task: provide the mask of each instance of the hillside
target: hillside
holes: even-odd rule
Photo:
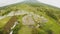
[[[60,8],[54,7],[55,6],[47,5],[48,4],[41,3],[35,0],[27,0],[20,3],[12,4],[12,5],[5,6],[0,8],[0,34],[4,34],[4,33],[6,34],[7,33],[9,33],[6,31],[6,33],[4,32],[4,28],[5,26],[8,23],[8,25],[10,24],[10,22],[11,22],[12,25],[12,22],[11,21],[15,20],[13,19],[14,17],[13,16],[15,16],[17,18],[17,21],[16,22],[19,22],[17,24],[15,23],[15,26],[13,26],[11,27],[11,26],[8,26],[10,29],[7,31],[12,32],[13,31],[13,33],[12,34],[60,34]],[[10,19],[12,18],[12,20],[10,21]],[[9,22],[9,23],[8,22]],[[7,27],[7,26],[6,26]],[[12,28],[12,29],[11,29]]]

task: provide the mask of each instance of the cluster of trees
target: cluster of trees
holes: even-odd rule
[[[46,14],[52,18],[56,20],[57,20],[57,18],[55,14],[54,13],[54,12],[46,10]]]

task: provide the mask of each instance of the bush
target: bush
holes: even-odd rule
[[[53,34],[53,31],[49,29],[50,30],[45,31],[49,34]]]
[[[3,34],[3,30],[4,29],[0,28],[0,34]]]
[[[46,14],[52,18],[56,20],[57,20],[57,18],[54,14],[54,13],[50,11],[46,11]]]
[[[15,28],[13,30],[13,34],[18,34],[18,30],[21,29],[21,25],[22,26],[20,22],[18,20],[19,25],[18,23]]]

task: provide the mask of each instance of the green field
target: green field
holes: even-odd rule
[[[13,32],[12,34],[60,34],[60,8],[57,8],[58,7],[51,6],[43,3],[40,3],[36,1],[35,2],[31,2],[31,1],[25,1],[20,3],[12,4],[12,5],[5,6],[0,8],[0,16],[6,16],[5,18],[0,19],[0,34],[1,34],[5,32],[3,30],[5,26],[12,17],[15,16],[17,18],[18,24],[12,29],[8,30],[11,31],[12,30]],[[9,15],[9,13],[11,13],[12,12],[13,14]],[[7,15],[9,15],[8,17]],[[11,16],[11,15],[13,15],[13,16]],[[23,18],[25,18],[24,20]],[[18,12],[18,15],[17,12]],[[21,12],[19,13],[19,12]],[[11,23],[12,24],[12,22]],[[39,25],[41,25],[39,26]],[[14,12],[14,13],[13,12]],[[15,14],[16,13],[16,14]],[[14,15],[13,14],[14,14]],[[17,15],[16,14],[17,14]],[[13,20],[12,20],[13,21]],[[32,25],[33,24],[33,25]],[[8,33],[8,32],[7,32]],[[6,33],[5,34],[6,34]]]

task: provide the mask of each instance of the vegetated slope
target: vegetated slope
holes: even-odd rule
[[[5,6],[5,7],[2,7],[2,9],[0,9],[1,12],[0,13],[1,16],[7,15],[9,13],[13,11],[17,12],[18,10],[23,10],[28,12],[32,12],[35,14],[45,17],[48,21],[47,23],[40,24],[41,26],[39,28],[37,28],[37,32],[38,32],[38,34],[60,34],[60,8],[57,8],[49,5],[46,5],[47,4],[40,3],[36,1],[32,1],[32,2],[31,1],[24,1],[25,2],[17,3],[17,4],[12,4],[13,5]],[[18,25],[14,28],[14,33],[13,34],[16,34],[17,32],[18,31],[18,34],[21,34],[21,33],[19,33],[19,32],[21,32],[25,27],[27,30],[26,31],[29,30],[26,28],[26,26],[21,29],[19,29],[19,27],[22,24]],[[22,17],[19,17],[19,16],[18,17],[19,19],[17,20],[22,23],[21,20]],[[31,34],[33,31],[32,32],[31,31],[29,31],[29,34]],[[22,32],[22,34],[25,34]],[[28,34],[27,32],[24,32]],[[2,22],[3,23],[3,22]],[[18,30],[19,29],[19,30]],[[34,31],[35,32],[35,31]],[[31,32],[31,33],[30,32]]]

